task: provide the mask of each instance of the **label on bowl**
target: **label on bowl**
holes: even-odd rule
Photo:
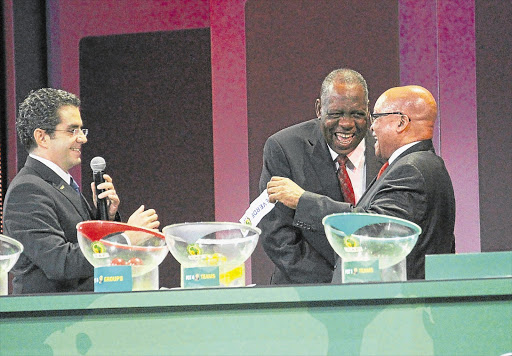
[[[344,283],[356,283],[376,281],[381,281],[381,274],[379,268],[378,260],[372,260],[370,261],[348,261],[342,262],[342,272],[343,276],[342,281]]]
[[[108,258],[109,256],[109,254],[105,252],[106,253],[93,253],[93,257],[96,258]]]
[[[192,288],[211,287],[215,287],[219,286],[219,266],[209,266],[207,267],[195,267],[181,268],[182,280],[181,282],[182,288]]]
[[[132,291],[132,270],[131,266],[107,266],[103,267],[98,267],[94,268],[94,292],[115,292]]]

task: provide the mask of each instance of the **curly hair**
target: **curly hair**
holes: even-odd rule
[[[363,88],[366,102],[368,102],[368,89],[367,84],[365,80],[361,74],[351,69],[345,68],[340,68],[342,69],[337,69],[328,74],[324,80],[321,87],[320,98],[323,101],[325,97],[328,93],[332,83],[336,82],[340,82],[350,84],[356,83],[360,84]]]
[[[60,118],[57,111],[63,106],[71,106],[80,107],[80,101],[77,96],[63,90],[50,88],[42,88],[42,89],[31,91],[26,99],[20,104],[17,118],[16,119],[16,128],[18,136],[27,151],[31,152],[37,145],[34,139],[34,132],[37,128],[44,129],[48,134],[53,135],[56,127],[60,122]]]

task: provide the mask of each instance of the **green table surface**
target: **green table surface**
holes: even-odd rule
[[[255,287],[193,290],[169,290],[117,293],[96,293],[0,297],[0,355],[46,354],[87,355],[361,355],[369,354],[396,355],[501,355],[512,351],[512,278],[488,278],[486,279],[433,281],[410,281],[402,283],[382,283],[273,287]]]

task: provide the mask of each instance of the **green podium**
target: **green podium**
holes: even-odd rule
[[[117,293],[32,296],[0,296],[0,354],[5,355],[58,355],[295,355],[502,355],[512,350],[512,278],[471,279],[280,287],[254,287],[147,291]]]

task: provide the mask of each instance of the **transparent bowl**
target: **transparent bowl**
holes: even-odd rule
[[[167,226],[162,230],[169,249],[174,258],[185,268],[193,267],[220,266],[223,270],[227,271],[240,265],[246,261],[251,255],[256,247],[261,230],[258,228],[238,223],[222,222],[195,222],[176,224]]]
[[[23,250],[23,245],[18,241],[12,238],[8,237],[4,235],[0,235],[0,273],[6,273],[10,271],[17,261],[19,257]]]
[[[162,233],[143,228],[132,226],[124,223],[107,221],[85,221],[77,224],[77,233],[79,245],[86,259],[95,267],[101,267],[117,265],[132,265],[132,277],[136,277],[141,276],[155,269],[164,259],[168,253],[168,249],[166,244],[164,235]]]
[[[0,235],[0,295],[8,295],[8,273],[12,268],[14,266],[23,250],[23,245],[18,241],[12,238],[8,237],[4,235]]]
[[[342,213],[325,216],[322,220],[328,241],[344,262],[351,261],[364,261],[379,260],[379,269],[385,269],[402,261],[413,249],[422,230],[418,225],[406,220],[385,215],[358,213]]]

